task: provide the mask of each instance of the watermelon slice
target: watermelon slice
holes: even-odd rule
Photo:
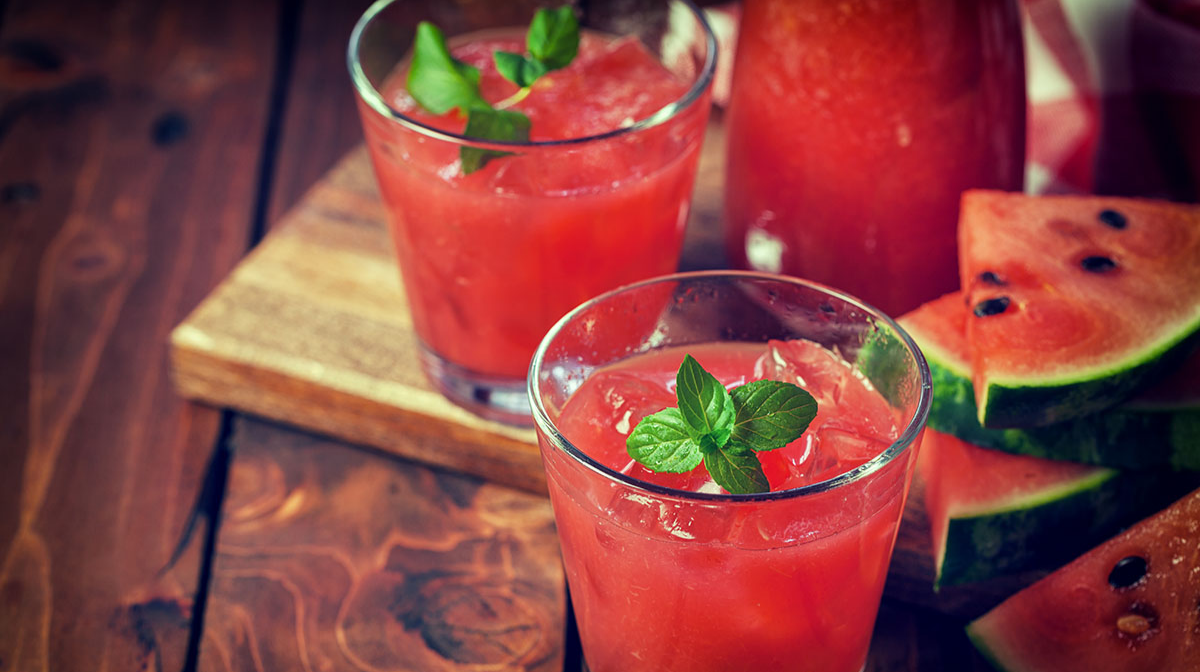
[[[1200,470],[1200,354],[1193,355],[1179,372],[1122,406],[1091,416],[1037,428],[987,429],[979,424],[972,385],[965,330],[969,313],[962,293],[955,292],[932,301],[898,319],[921,348],[927,359],[933,380],[933,397],[927,426],[977,445],[1013,453],[1110,467],[1140,469],[1163,467]]]
[[[1196,343],[1200,322],[1200,206],[1132,199],[1064,196],[1033,196],[987,191],[970,191],[963,196],[959,230],[961,284],[971,310],[967,328],[980,424],[986,427],[1019,427],[1040,426],[1088,415],[1118,403],[1183,360]]]
[[[1110,469],[1004,453],[973,446],[954,437],[927,428],[922,445],[920,471],[926,484],[925,503],[930,522],[936,574],[935,587],[970,583],[1027,570],[1055,568],[1167,500],[1146,496],[1153,481],[1147,474],[1123,473]]]
[[[1000,669],[1015,672],[1195,672],[1200,669],[1200,491],[1196,491],[1014,596],[968,626],[967,632],[976,646]]]

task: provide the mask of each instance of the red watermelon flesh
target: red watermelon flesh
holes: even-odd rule
[[[980,423],[991,428],[1039,426],[1087,415],[1127,399],[1184,356],[1196,344],[1193,335],[1200,327],[1200,207],[1136,199],[1064,196],[1033,196],[989,191],[965,192],[960,217],[960,269],[963,291],[974,314],[968,318],[967,330]]]
[[[1015,672],[1195,672],[1200,669],[1200,489],[1012,597],[967,627],[974,644],[1000,669]]]
[[[966,336],[967,320],[970,313],[964,292],[956,291],[929,302],[899,318],[900,324],[911,332],[918,331],[924,338],[917,343],[922,347],[933,347],[948,364],[965,367],[969,366],[971,355]],[[1165,377],[1134,395],[1128,402],[1130,407],[1163,409],[1200,407],[1200,351],[1196,351],[1179,367]]]

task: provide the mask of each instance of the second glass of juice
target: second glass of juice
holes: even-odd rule
[[[592,296],[627,283],[676,270],[698,158],[708,116],[710,84],[715,63],[715,40],[701,12],[689,2],[678,0],[594,0],[576,11],[582,28],[578,54],[567,67],[544,74],[522,98],[516,85],[499,75],[492,56],[498,51],[526,53],[526,30],[541,2],[452,3],[441,0],[380,0],[366,12],[352,35],[348,56],[367,143],[386,209],[427,377],[449,398],[484,416],[521,425],[530,423],[523,378],[540,337],[566,311]],[[466,117],[455,109],[440,117],[422,109],[407,91],[406,81],[416,25],[425,20],[442,30],[453,58],[479,69],[481,94],[489,103],[525,114],[531,120],[529,142],[486,142],[464,136]],[[480,169],[465,175],[459,156],[463,149],[498,153]]]
[[[530,367],[529,391],[584,655],[591,672],[753,671],[859,672],[863,667],[930,400],[930,377],[925,361],[909,337],[888,316],[842,293],[800,280],[748,272],[721,271],[673,275],[633,285],[594,299],[565,316],[544,339]],[[786,447],[758,454],[771,487],[768,493],[731,496],[713,482],[703,465],[686,474],[655,473],[631,460],[625,439],[642,418],[675,404],[675,374],[687,353],[729,388],[763,378],[799,384],[817,399],[817,415],[804,434]]]

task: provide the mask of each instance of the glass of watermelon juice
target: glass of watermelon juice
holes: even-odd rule
[[[526,31],[540,3],[534,2],[461,3],[381,0],[372,5],[352,32],[348,57],[366,140],[386,211],[426,375],[446,396],[480,415],[516,424],[530,424],[524,374],[540,338],[562,314],[592,296],[627,283],[676,270],[696,167],[707,121],[716,42],[702,14],[691,2],[676,0],[596,0],[577,12],[581,35],[577,56],[564,68],[542,75],[522,98],[516,85],[498,73],[493,52],[526,53]],[[479,69],[479,92],[489,104],[523,113],[530,119],[528,142],[481,141],[464,136],[467,118],[457,107],[440,116],[424,110],[407,90],[407,80],[417,24],[423,20],[438,26],[453,58]],[[472,173],[460,163],[463,150],[490,153],[491,160]]]
[[[893,316],[958,288],[955,236],[960,192],[968,188],[1022,189],[1025,143],[1025,84],[1019,7],[1016,0],[846,0],[744,0],[727,124],[726,249],[733,266],[797,275],[835,286],[872,303]]]
[[[751,272],[717,271],[672,275],[632,285],[587,302],[560,320],[541,343],[530,368],[529,391],[584,655],[592,672],[773,670],[825,672],[858,672],[865,664],[870,638],[930,401],[930,375],[924,359],[909,337],[886,315],[842,293],[801,280]],[[686,352],[727,387],[765,378],[800,384],[818,400],[817,416],[799,439],[778,450],[757,453],[771,491],[752,495],[729,495],[713,482],[703,466],[684,474],[654,473],[630,459],[625,438],[643,417],[675,404],[674,377]]]

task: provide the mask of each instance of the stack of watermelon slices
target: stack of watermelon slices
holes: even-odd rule
[[[899,320],[927,355],[934,381],[934,398],[920,464],[933,534],[938,586],[967,583],[1029,569],[1054,569],[1200,484],[1200,278],[1200,207],[1130,199],[1087,197],[1036,197],[978,190],[964,195],[960,223],[960,268],[963,290],[924,305]],[[973,630],[973,638],[1004,670],[1089,669],[1038,666],[1032,657],[1014,654],[1010,627],[993,625],[1004,619],[991,615]],[[1200,566],[1196,566],[1186,600],[1188,624],[1200,618]],[[1181,659],[1200,671],[1200,643]],[[1070,606],[1074,592],[1053,596]],[[1200,557],[1195,541],[1188,563]],[[1019,603],[1027,590],[1010,599]]]

